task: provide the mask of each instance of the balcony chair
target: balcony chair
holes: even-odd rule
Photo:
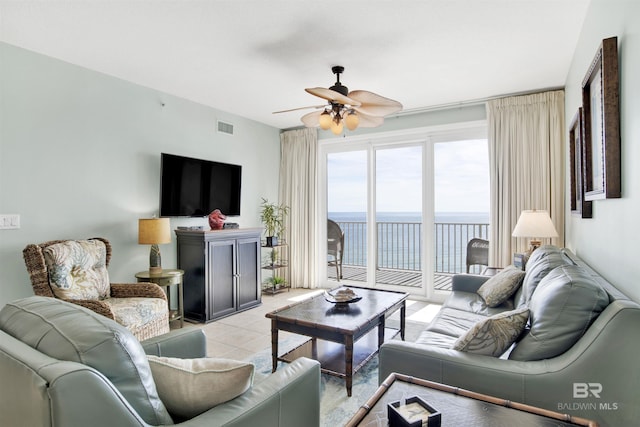
[[[469,241],[467,245],[466,258],[466,272],[469,273],[471,265],[479,265],[488,266],[489,248],[489,242],[490,241],[478,238],[474,238]]]
[[[327,248],[328,256],[332,258],[328,260],[328,266],[336,266],[336,277],[338,281],[343,278],[342,267],[344,248],[344,233],[338,224],[332,220],[328,219],[327,226]]]
[[[59,240],[27,245],[23,251],[23,255],[35,295],[61,299],[82,306],[111,319],[127,328],[140,341],[169,332],[169,313],[166,295],[160,287],[153,283],[110,283],[107,271],[111,256],[111,246],[107,239],[93,238],[86,240]]]

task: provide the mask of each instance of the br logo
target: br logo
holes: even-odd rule
[[[596,398],[600,398],[600,393],[602,392],[603,386],[599,383],[573,383],[573,398],[587,398],[591,396]]]

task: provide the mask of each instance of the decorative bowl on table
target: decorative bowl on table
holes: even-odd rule
[[[332,293],[325,291],[324,296],[328,302],[336,304],[336,306],[346,306],[350,303],[356,302],[362,299],[362,297],[356,294],[352,289],[348,288],[344,288]]]

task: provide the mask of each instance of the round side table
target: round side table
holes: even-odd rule
[[[159,273],[155,273],[151,274],[148,270],[139,272],[135,274],[137,282],[150,282],[155,283],[159,286],[164,288],[167,295],[167,300],[170,312],[169,317],[170,322],[178,320],[180,321],[180,328],[182,328],[184,324],[183,293],[183,281],[184,271],[179,269],[164,269]],[[178,304],[177,311],[171,311],[171,293],[169,288],[174,285],[177,285],[178,289]]]

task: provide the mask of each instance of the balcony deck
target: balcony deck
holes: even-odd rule
[[[421,222],[377,222],[374,249],[368,248],[367,241],[367,223],[362,221],[337,221],[344,234],[343,280],[367,283],[367,273],[365,265],[368,259],[367,250],[375,250],[376,274],[376,283],[414,288],[418,288],[422,285],[423,261],[423,250],[422,246],[423,230]],[[490,224],[485,223],[435,222],[433,226],[433,248],[434,252],[433,267],[436,271],[432,279],[435,290],[450,291],[453,273],[466,271],[466,255],[468,242],[475,238],[487,239]],[[328,278],[336,280],[335,267],[328,267]],[[470,271],[477,274],[481,272],[479,265],[473,265]]]
[[[422,272],[387,268],[380,268],[376,273],[376,283],[412,287],[420,287],[422,279]],[[361,266],[343,265],[343,280],[348,280],[366,282],[366,268]],[[436,273],[434,279],[434,286],[436,290],[451,291],[451,286],[452,274],[446,273]],[[336,280],[336,272],[335,267],[328,267],[328,279]]]

